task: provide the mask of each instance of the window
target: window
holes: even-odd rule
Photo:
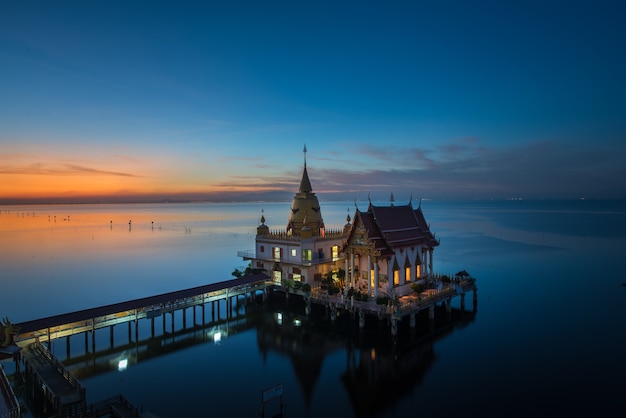
[[[274,247],[273,250],[273,258],[276,260],[281,260],[282,258],[282,248],[278,247]]]
[[[296,257],[297,255],[297,250],[296,248],[292,248],[291,251],[291,255],[292,257]]]
[[[339,258],[339,247],[337,246],[332,246],[331,250],[332,252],[332,258],[335,259]]]
[[[419,279],[421,278],[421,265],[417,265],[416,268],[416,278]]]
[[[263,253],[264,251],[264,247],[262,244],[260,247],[260,252]]]
[[[405,270],[405,280],[406,282],[410,282],[411,280],[411,276],[410,267],[406,267]]]
[[[395,270],[394,269],[393,274],[394,285],[398,285],[400,284],[399,279],[399,270]]]
[[[312,261],[312,250],[310,249],[303,249],[302,252],[302,260],[305,261]]]

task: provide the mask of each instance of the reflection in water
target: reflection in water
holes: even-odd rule
[[[264,316],[257,330],[257,342],[264,359],[272,350],[289,358],[301,389],[308,410],[325,358],[337,351],[344,350],[346,354],[345,368],[337,371],[337,378],[341,380],[350,400],[354,415],[360,417],[376,416],[392,408],[402,399],[410,395],[421,382],[436,358],[434,343],[450,334],[456,329],[464,327],[474,321],[476,313],[453,308],[450,313],[443,308],[437,309],[435,320],[429,321],[426,310],[418,314],[416,328],[410,328],[407,320],[400,326],[398,337],[392,339],[388,323],[369,316],[365,329],[359,329],[357,320],[346,315],[332,323],[320,307],[309,318],[300,313],[305,311],[297,302],[289,301],[289,310],[275,300]]]

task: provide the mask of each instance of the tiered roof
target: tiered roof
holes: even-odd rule
[[[353,241],[353,237],[361,231],[365,231],[368,240],[373,249],[380,252],[381,256],[391,255],[397,249],[422,245],[430,248],[440,245],[431,232],[420,207],[414,209],[410,203],[402,206],[375,206],[370,203],[366,212],[357,209],[351,234],[346,243],[348,244]]]

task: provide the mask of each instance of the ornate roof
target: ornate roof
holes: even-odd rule
[[[375,206],[370,203],[367,211],[356,210],[352,231],[343,247],[352,244],[358,244],[367,245],[382,256],[391,255],[395,249],[417,246],[436,247],[439,243],[431,232],[420,207],[414,209],[410,203],[403,206]]]

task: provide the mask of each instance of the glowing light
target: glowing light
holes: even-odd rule
[[[128,364],[128,360],[127,359],[123,359],[118,362],[118,371],[123,371],[127,369]]]
[[[294,319],[293,323],[295,327],[300,327],[301,325],[301,320],[299,319]]]
[[[283,318],[282,313],[278,312],[277,314],[276,312],[276,321],[278,325],[282,325],[282,322]]]
[[[213,339],[215,344],[219,344],[221,340],[221,331],[220,333],[219,331],[214,334]]]

